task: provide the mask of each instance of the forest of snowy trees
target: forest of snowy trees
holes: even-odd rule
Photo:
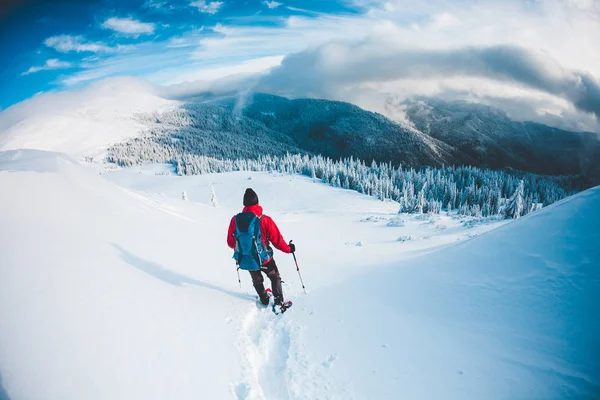
[[[185,155],[172,160],[178,175],[189,175],[238,171],[257,171],[304,175],[333,186],[353,190],[385,200],[390,199],[400,203],[399,212],[414,213],[439,213],[443,211],[455,211],[461,215],[479,217],[499,215],[509,218],[517,218],[573,194],[576,190],[571,187],[571,179],[567,177],[552,177],[478,168],[469,166],[413,169],[394,168],[390,163],[373,163],[369,165],[362,161],[351,158],[336,161],[322,156],[296,155],[288,154],[284,156],[262,156],[256,159],[223,160],[205,156]]]
[[[261,154],[284,155],[288,152],[297,153],[301,151],[289,136],[269,129],[263,124],[246,117],[232,114],[231,110],[223,106],[202,103],[198,104],[191,103],[182,108],[163,113],[152,113],[136,115],[136,119],[145,129],[144,135],[115,145],[108,149],[108,161],[124,166],[166,162],[181,154],[194,154],[210,156],[223,159],[254,158]]]
[[[516,218],[582,190],[576,179],[570,176],[556,177],[526,173],[514,170],[493,170],[471,166],[406,168],[392,163],[368,163],[351,157],[335,159],[313,154],[298,148],[290,137],[246,117],[232,115],[225,107],[214,105],[190,105],[185,109],[163,114],[148,114],[140,116],[140,121],[148,128],[145,135],[118,144],[108,149],[107,161],[123,166],[157,163],[172,163],[179,175],[188,175],[236,171],[264,171],[304,175],[336,187],[354,190],[383,200],[390,199],[400,203],[400,212],[413,213],[439,213],[443,210],[467,216],[482,217],[501,215],[508,218]]]

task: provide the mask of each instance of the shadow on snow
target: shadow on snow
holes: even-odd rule
[[[190,278],[181,274],[167,269],[156,263],[145,260],[133,254],[116,244],[112,243],[111,245],[119,251],[121,259],[131,266],[156,278],[168,284],[176,286],[181,286],[185,284],[197,286],[216,291],[244,300],[254,300],[253,296],[229,290],[213,284]]]
[[[2,375],[0,372],[0,400],[10,400],[10,398],[3,385]]]

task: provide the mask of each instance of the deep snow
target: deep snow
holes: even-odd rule
[[[472,398],[595,398],[600,394],[600,350],[599,346],[600,188],[594,188],[514,222],[479,224],[473,226],[443,215],[439,220],[396,214],[396,204],[329,187],[306,178],[244,172],[188,177],[156,175],[169,172],[165,165],[107,172],[60,154],[32,150],[0,152],[0,363],[2,386],[11,399],[173,399]],[[249,277],[243,273],[241,290],[224,236],[230,216],[239,211],[244,188],[254,187],[266,212],[276,220],[286,239],[294,239],[298,247],[298,259],[309,294],[303,295],[290,255],[275,254],[285,282],[284,290],[295,306],[281,318],[256,305]],[[212,207],[209,187],[213,186],[221,207]],[[190,200],[180,199],[184,189]]]

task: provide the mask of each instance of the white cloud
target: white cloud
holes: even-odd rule
[[[104,22],[101,26],[105,29],[109,29],[126,35],[136,36],[136,37],[142,34],[153,34],[155,27],[155,25],[151,23],[144,23],[140,21],[135,20],[131,18],[123,18],[111,17]]]
[[[352,0],[362,13],[337,15],[304,11],[304,15],[276,18],[277,24],[235,24],[235,20],[227,20],[230,25],[217,25],[201,34],[186,32],[168,40],[149,43],[146,54],[137,52],[126,60],[102,61],[71,78],[70,82],[97,79],[93,76],[109,76],[126,73],[134,74],[144,66],[144,73],[155,81],[175,83],[193,79],[215,79],[249,60],[288,55],[274,72],[280,73],[277,90],[287,87],[289,92],[298,92],[297,87],[308,88],[325,73],[332,76],[323,85],[303,94],[347,101],[378,111],[386,109],[386,101],[391,97],[409,98],[423,93],[444,96],[449,94],[481,102],[492,102],[493,96],[483,87],[506,88],[508,94],[494,103],[506,109],[511,98],[520,104],[529,104],[519,118],[530,112],[532,119],[549,114],[569,118],[592,115],[574,108],[575,103],[588,110],[593,106],[594,88],[600,77],[600,59],[596,48],[600,38],[600,14],[596,0],[505,0],[449,2],[445,0],[420,1],[416,0]],[[460,61],[460,68],[444,62],[443,55],[455,57],[466,49],[497,49],[503,46],[521,49],[527,63],[516,64],[533,75],[527,77],[505,65],[503,71],[484,74],[481,65],[498,66],[498,60],[487,61],[487,55],[475,57],[473,65]],[[192,5],[202,12],[215,14],[224,2],[193,1]],[[408,54],[422,70],[407,69],[402,58]],[[375,67],[368,76],[357,65],[359,56],[364,58],[364,63]],[[86,45],[95,45],[80,40],[67,51],[80,51]],[[286,67],[301,61],[309,66],[303,71]],[[407,75],[393,75],[395,62],[403,68]],[[326,50],[309,53],[321,45]],[[477,79],[481,84],[473,85],[468,79]],[[520,76],[523,81],[515,81],[514,76]],[[111,54],[110,59],[121,57]],[[153,1],[163,6],[161,0]]]
[[[124,76],[122,75],[134,76],[138,76],[142,75],[141,71],[148,73],[149,69],[160,70],[182,65],[182,61],[185,62],[187,49],[183,48],[169,48],[163,41],[158,48],[156,43],[152,42],[144,43],[138,45],[135,52],[120,52],[96,59],[88,59],[80,64],[83,70],[67,76],[60,77],[56,83],[68,86],[73,86],[107,77]]]
[[[60,79],[60,83],[66,86],[73,86],[82,83],[96,80],[110,76],[111,74],[104,70],[99,68],[83,71],[73,75]]]
[[[546,54],[516,46],[497,46],[463,47],[455,49],[435,49],[409,48],[385,41],[369,38],[361,41],[329,43],[313,50],[309,50],[286,57],[280,67],[274,69],[262,79],[258,89],[300,97],[326,97],[338,96],[346,90],[367,85],[380,91],[388,91],[390,83],[399,80],[430,80],[459,79],[463,77],[481,78],[545,93],[566,100],[581,111],[600,117],[600,82],[588,73],[565,68]]]
[[[205,65],[201,64],[188,66],[184,69],[178,68],[176,74],[169,70],[162,71],[147,77],[152,81],[165,85],[172,85],[189,82],[198,81],[209,81],[240,74],[254,74],[264,72],[279,65],[284,57],[282,56],[270,56],[246,60],[234,64],[230,63],[215,65]]]
[[[168,5],[166,1],[154,0],[146,0],[143,5],[143,7],[150,8],[160,9]]]
[[[284,24],[275,27],[218,25],[212,29],[220,35],[201,38],[193,58],[200,60],[223,59],[233,54],[243,57],[289,54],[281,67],[274,70],[280,80],[270,89],[297,96],[317,96],[353,102],[380,112],[385,109],[385,98],[399,94],[406,98],[419,94],[428,86],[435,88],[433,94],[441,95],[448,92],[442,83],[452,81],[454,86],[466,85],[463,74],[502,87],[515,87],[515,78],[521,79],[516,86],[532,95],[518,97],[521,103],[530,101],[531,119],[538,120],[551,103],[552,114],[568,118],[586,116],[586,121],[595,119],[591,113],[598,113],[596,92],[600,75],[600,59],[596,50],[600,37],[600,17],[591,12],[589,2],[574,0],[575,6],[567,0],[541,0],[525,4],[515,0],[453,4],[445,1],[422,2],[401,0],[381,2],[365,1],[361,5],[369,8],[364,14],[339,16],[316,14],[312,17],[293,16],[286,19]],[[521,49],[507,56],[507,61],[519,61],[519,57],[525,57],[525,64],[517,62],[522,71],[510,71],[511,65],[503,65],[504,71],[486,71],[461,60],[461,68],[453,68],[442,59],[446,56],[457,56],[456,50],[463,49],[463,54],[457,58],[469,57],[467,49],[493,49],[474,63],[480,62],[489,56],[501,58],[487,61],[489,66],[502,64],[501,47]],[[421,69],[407,71],[409,76],[394,76],[395,65],[403,65],[402,55],[410,55]],[[454,92],[478,101],[491,98],[476,86],[465,86],[463,92],[454,87]],[[369,77],[362,74],[360,66],[355,65],[362,56],[364,63],[377,67]],[[291,54],[316,47],[329,43],[322,51],[305,54]],[[363,94],[365,89],[380,94],[365,102]],[[392,82],[409,83],[406,91]],[[291,68],[286,71],[286,66],[297,61],[298,69]],[[546,99],[543,104],[537,100],[541,92]],[[430,55],[437,60],[422,64]],[[507,102],[495,102],[506,109]],[[574,103],[581,109],[575,110]]]
[[[168,39],[165,44],[167,48],[187,48],[197,46],[201,36],[205,29],[203,25],[202,27],[187,32],[180,36],[173,36]]]
[[[263,1],[264,4],[270,9],[274,9],[282,5],[282,3],[275,1]]]
[[[449,30],[453,28],[457,28],[461,26],[461,21],[457,17],[452,14],[446,12],[446,13],[437,14],[431,17],[431,21],[429,25],[430,29],[438,31]]]
[[[214,1],[208,2],[204,0],[198,0],[191,3],[189,4],[192,6],[197,8],[200,12],[213,15],[216,14],[224,3],[221,1]]]
[[[311,15],[317,15],[320,13],[311,10],[295,7],[291,6],[287,6],[286,8],[291,11],[300,12],[298,13],[303,13]]]
[[[47,38],[44,42],[45,45],[63,53],[72,52],[112,52],[117,49],[108,46],[104,43],[100,42],[87,42],[83,36],[62,35],[58,35]]]
[[[234,55],[238,58],[255,58],[259,56],[266,56],[286,54],[317,46],[329,40],[340,39],[350,39],[356,37],[359,32],[368,32],[372,27],[373,21],[360,17],[322,15],[316,18],[301,16],[294,16],[283,19],[281,25],[272,27],[258,26],[240,26],[217,24],[211,30],[219,35],[206,35],[197,39],[198,48],[193,54],[193,59],[208,60],[230,57]]]
[[[27,75],[41,71],[48,70],[53,70],[57,69],[68,68],[73,65],[69,62],[61,61],[57,59],[47,59],[44,65],[38,66],[32,66],[26,71],[21,74],[23,76]]]
[[[167,47],[172,48],[189,47],[194,46],[194,43],[188,39],[183,37],[173,37],[168,40],[168,42]]]
[[[155,12],[166,13],[170,13],[182,8],[182,6],[177,4],[170,4],[169,2],[160,0],[146,0],[141,7],[151,10]]]

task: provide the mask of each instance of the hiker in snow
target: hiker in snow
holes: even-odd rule
[[[281,234],[277,226],[269,216],[263,215],[263,210],[259,203],[257,194],[249,187],[245,192],[243,199],[244,208],[241,213],[233,217],[230,222],[227,237],[227,245],[236,251],[234,255],[239,268],[248,270],[252,278],[253,285],[259,296],[261,303],[265,305],[269,305],[269,295],[264,289],[262,271],[270,278],[275,305],[282,306],[284,302],[280,274],[273,258],[273,251],[270,245],[285,253],[295,253],[295,247],[294,243],[287,244]]]

